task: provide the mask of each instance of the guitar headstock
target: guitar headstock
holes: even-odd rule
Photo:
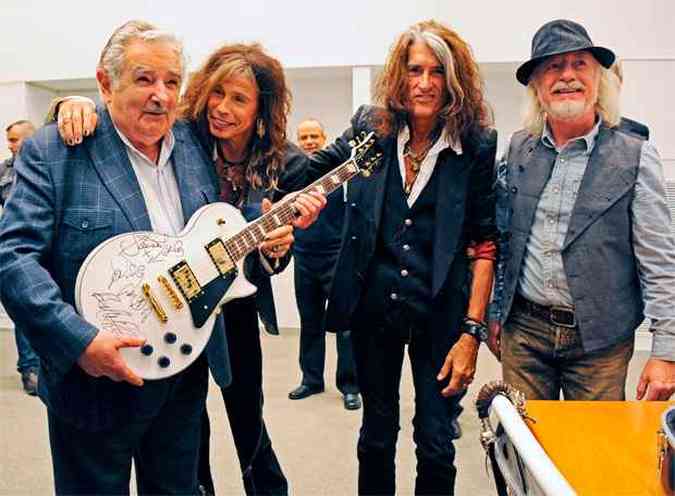
[[[377,143],[377,138],[374,132],[367,133],[363,132],[348,142],[352,148],[350,160],[354,162],[359,169],[360,173],[365,177],[369,177],[382,159],[383,154]]]

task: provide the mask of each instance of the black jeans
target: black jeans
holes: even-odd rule
[[[296,298],[301,322],[299,363],[302,373],[302,384],[316,388],[324,388],[324,370],[326,349],[324,319],[330,288],[332,272],[336,261],[337,254],[307,253],[295,253],[295,263],[294,278]],[[336,386],[342,394],[359,393],[351,341],[349,331],[336,334],[337,361]]]
[[[247,495],[284,495],[288,493],[288,484],[274,451],[263,418],[262,361],[262,353],[255,301],[254,296],[228,302],[224,307],[225,322],[232,375],[232,385],[221,390],[241,469],[244,487]],[[208,490],[213,491],[209,463],[209,420],[205,410],[202,428],[202,441],[199,466],[200,482]]]
[[[48,412],[49,432],[56,494],[71,495],[107,494],[114,495],[129,494],[129,487],[132,456],[135,461],[138,494],[195,494],[197,489],[197,462],[199,446],[199,431],[207,390],[208,372],[205,358],[201,358],[175,377],[163,380],[171,382],[163,403],[156,414],[150,417],[131,418],[121,426],[107,431],[91,432],[78,429]]]
[[[373,494],[384,495],[395,494],[395,454],[400,421],[399,392],[405,345],[393,329],[355,328],[352,335],[360,389],[363,400],[363,417],[358,444],[359,473],[358,478],[359,494]],[[455,451],[452,441],[452,430],[451,423],[460,413],[458,402],[461,397],[444,398],[441,394],[442,388],[436,379],[438,372],[432,365],[431,340],[427,332],[413,337],[408,348],[415,391],[415,414],[413,420],[413,438],[416,445],[417,471],[415,494],[440,495],[453,494],[456,471],[454,464]]]

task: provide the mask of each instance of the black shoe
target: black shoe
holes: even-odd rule
[[[302,384],[300,386],[293,390],[288,394],[289,399],[294,400],[303,399],[309,396],[320,393],[324,391],[324,387],[312,387]]]
[[[457,418],[455,418],[451,421],[450,428],[451,434],[450,432],[451,439],[456,440],[461,438],[462,434],[462,429],[460,424]]]
[[[350,410],[356,410],[361,408],[361,402],[360,397],[358,393],[348,393],[343,396],[344,405],[345,409]]]
[[[33,396],[37,396],[37,372],[33,369],[21,373],[21,377],[24,391],[29,395]]]

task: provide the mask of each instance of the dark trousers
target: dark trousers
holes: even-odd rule
[[[405,345],[393,329],[355,328],[352,335],[360,389],[363,401],[363,415],[358,444],[359,473],[358,478],[359,494],[395,495],[395,452],[400,423],[399,390]],[[445,398],[441,395],[442,387],[436,379],[438,371],[432,364],[431,340],[427,332],[413,337],[408,348],[415,392],[415,412],[413,420],[413,438],[416,445],[417,471],[415,494],[436,495],[453,495],[456,470],[454,463],[455,451],[452,441],[452,422],[460,413],[458,402],[461,397]]]
[[[232,385],[221,390],[242,473],[244,487],[247,495],[288,494],[288,484],[274,451],[263,418],[262,361],[262,353],[255,301],[254,296],[228,302],[224,308],[226,330],[232,375]],[[202,430],[202,446],[200,450],[200,481],[209,491],[214,489],[208,485],[211,479],[209,466],[209,419],[205,412]]]
[[[333,270],[337,254],[303,253],[295,253],[294,278],[296,297],[301,322],[299,363],[302,373],[302,384],[315,388],[323,388],[326,346],[324,319]],[[351,340],[349,331],[337,333],[336,337],[337,359],[336,386],[342,394],[359,393]]]
[[[56,495],[90,495],[95,494],[128,495],[132,457],[135,462],[138,494],[197,494],[197,463],[201,420],[207,389],[207,368],[205,359],[199,359],[185,371],[172,378],[164,380],[172,382],[156,415],[139,419],[131,418],[116,428],[104,431],[90,432],[76,428],[48,411],[49,431]]]

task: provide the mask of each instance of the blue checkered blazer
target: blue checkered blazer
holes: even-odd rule
[[[148,381],[140,388],[102,378],[97,379],[85,374],[75,362],[98,331],[78,315],[74,307],[74,289],[79,268],[89,252],[104,240],[120,233],[152,229],[140,188],[125,149],[105,108],[98,108],[99,124],[95,134],[78,146],[68,147],[63,144],[54,125],[46,126],[25,142],[16,163],[17,181],[0,222],[0,298],[11,318],[25,328],[29,341],[41,358],[39,394],[52,412],[73,423],[90,429],[109,428],[129,415],[152,411],[156,400],[165,394],[163,381]],[[218,199],[218,188],[212,164],[185,123],[178,122],[173,129],[176,141],[172,156],[185,218],[189,219],[200,206]],[[230,370],[222,319],[220,317],[207,350],[210,369],[217,383],[222,387],[230,383]]]

